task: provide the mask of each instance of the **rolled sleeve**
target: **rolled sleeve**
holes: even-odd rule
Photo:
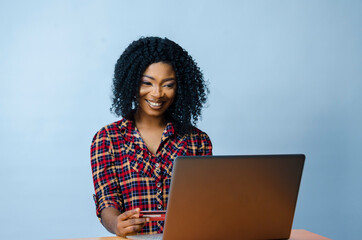
[[[109,207],[113,207],[121,211],[123,210],[122,197],[120,187],[117,175],[115,160],[114,155],[112,151],[112,143],[107,130],[103,128],[94,137],[91,146],[91,161],[92,171],[95,193],[93,196],[96,206],[96,212],[98,217],[100,218],[100,214],[103,209]]]

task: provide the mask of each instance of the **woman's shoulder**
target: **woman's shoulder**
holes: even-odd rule
[[[207,133],[203,131],[196,127],[192,127],[191,130],[187,136],[188,147],[191,153],[191,155],[212,155],[212,143]]]
[[[127,128],[129,124],[129,121],[126,119],[122,119],[109,124],[108,124],[104,126],[98,131],[96,132],[95,137],[107,136],[111,136],[116,134],[120,134],[122,131],[122,130]]]
[[[198,140],[205,141],[205,140],[210,141],[210,139],[207,133],[194,126],[193,126],[190,131],[188,135],[187,133],[187,137],[194,140]]]

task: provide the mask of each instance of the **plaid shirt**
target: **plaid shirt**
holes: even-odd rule
[[[176,156],[185,155],[212,155],[212,147],[211,142],[207,134],[194,127],[190,133],[183,136],[176,134],[172,124],[168,123],[162,135],[160,145],[155,155],[148,150],[137,129],[132,121],[124,119],[103,127],[94,137],[91,146],[91,161],[95,191],[94,199],[96,204],[97,217],[100,217],[100,213],[104,208],[113,207],[122,212],[137,208],[144,210],[166,210],[172,172],[173,162]],[[164,221],[153,221],[146,224],[141,233],[162,233]]]

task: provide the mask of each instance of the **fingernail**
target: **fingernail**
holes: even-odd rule
[[[149,222],[151,220],[148,218],[146,218],[146,222]]]

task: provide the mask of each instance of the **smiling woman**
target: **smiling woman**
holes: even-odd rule
[[[171,65],[166,63],[159,62],[149,65],[145,72],[144,72],[139,90],[138,102],[139,106],[135,112],[135,121],[137,127],[142,134],[142,138],[151,153],[156,154],[157,149],[166,123],[164,119],[165,112],[173,102],[176,94],[176,86],[175,73]]]
[[[94,198],[97,209],[97,214],[105,228],[119,236],[124,236],[138,233],[162,233],[164,221],[150,221],[146,218],[140,218],[140,211],[166,210],[174,158],[181,155],[212,155],[212,146],[208,135],[194,126],[200,115],[202,107],[206,100],[207,89],[201,71],[188,53],[176,43],[166,38],[146,37],[132,42],[122,54],[116,63],[113,84],[113,103],[111,109],[117,116],[123,117],[121,120],[103,127],[93,138],[91,149],[91,160],[95,193]]]

